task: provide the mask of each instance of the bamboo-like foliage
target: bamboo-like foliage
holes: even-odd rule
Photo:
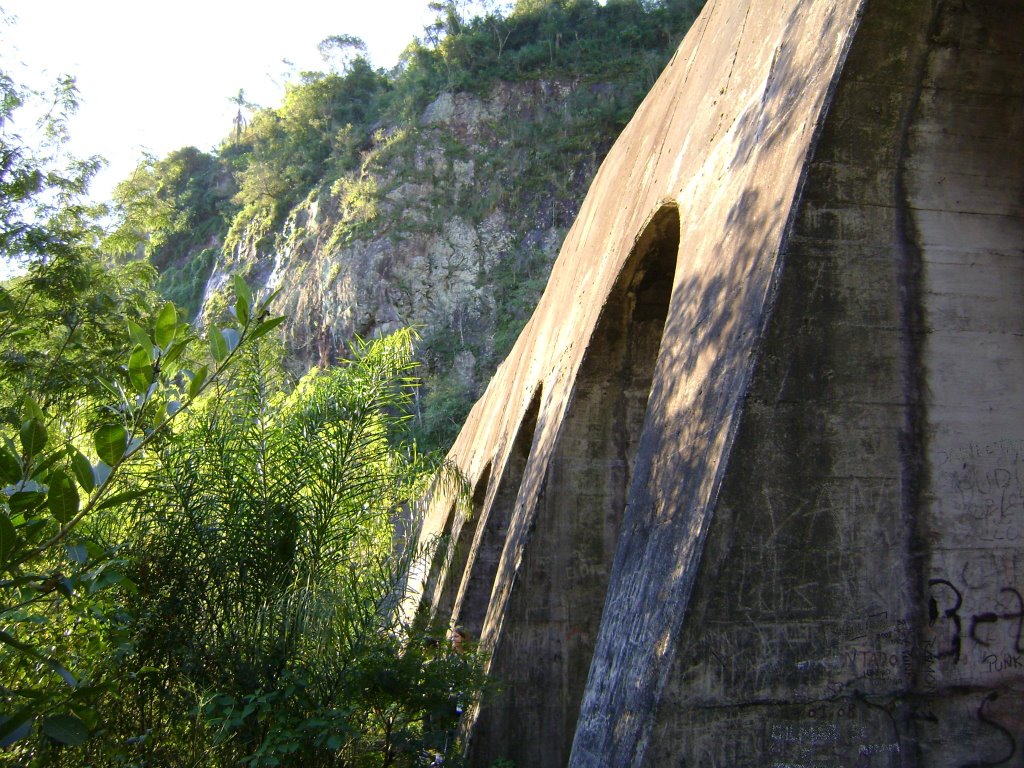
[[[443,638],[403,625],[399,611],[406,575],[419,553],[404,538],[416,502],[436,475],[438,464],[397,439],[414,391],[413,331],[357,345],[352,361],[331,371],[312,371],[289,389],[273,349],[256,347],[206,403],[189,414],[143,480],[155,488],[135,515],[132,551],[138,595],[131,606],[139,665],[153,673],[137,687],[139,699],[164,695],[169,710],[143,713],[136,706],[127,740],[147,733],[130,752],[151,762],[182,764],[183,743],[190,743],[199,764],[312,765],[416,765],[428,751],[450,752],[458,704],[480,686],[479,667],[471,654],[457,654]],[[172,714],[190,706],[197,716],[186,726]]]

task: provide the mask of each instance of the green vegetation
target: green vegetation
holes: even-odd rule
[[[106,247],[124,256],[143,251],[160,272],[159,290],[195,314],[213,269],[266,277],[272,261],[305,235],[306,219],[294,213],[315,202],[330,231],[317,234],[320,249],[343,259],[346,247],[385,237],[399,248],[412,247],[415,238],[436,235],[455,217],[476,226],[498,210],[513,233],[506,259],[479,269],[477,288],[503,285],[494,302],[445,310],[407,309],[406,323],[424,325],[425,392],[419,403],[416,430],[428,447],[446,448],[483,382],[508,350],[540,295],[556,242],[547,232],[564,232],[572,220],[594,170],[655,79],[703,4],[703,0],[608,0],[521,0],[506,12],[491,2],[470,6],[459,0],[442,0],[431,5],[437,17],[390,72],[372,68],[361,41],[345,33],[327,37],[320,46],[328,71],[300,73],[278,107],[258,109],[237,94],[238,115],[231,133],[212,156],[187,147],[161,160],[150,158],[117,190],[118,224]],[[518,89],[521,94],[497,115],[488,115],[473,138],[420,124],[424,109],[442,94],[466,92],[485,100],[499,89]],[[452,371],[454,354],[469,353],[475,362],[470,381]],[[324,350],[311,342],[305,350],[289,350],[306,364],[320,360]],[[429,191],[429,199],[411,199],[401,188],[410,184]],[[412,297],[416,290],[394,275],[393,291]],[[319,270],[332,283],[342,270],[333,266]],[[473,165],[472,176],[459,180],[457,168]],[[343,357],[343,338],[330,353]],[[355,330],[370,335],[378,330],[370,325]],[[447,337],[457,334],[455,349]]]
[[[150,165],[138,178],[154,193],[135,196],[135,223],[160,221],[159,228],[132,242],[126,229],[106,237],[79,200],[95,165],[60,161],[60,130],[76,103],[72,80],[60,85],[62,111],[49,116],[54,152],[32,152],[11,129],[30,94],[0,74],[0,255],[21,259],[28,271],[0,288],[0,760],[7,765],[412,766],[435,754],[454,758],[458,713],[481,690],[480,663],[471,650],[460,652],[430,628],[406,621],[400,608],[411,563],[431,553],[415,550],[416,502],[434,478],[460,482],[402,436],[415,389],[411,331],[355,346],[352,360],[336,369],[311,371],[297,381],[285,373],[272,333],[285,319],[270,314],[273,295],[256,295],[237,277],[227,319],[196,333],[175,305],[156,296],[156,271],[143,260],[117,264],[96,243],[149,248],[159,234],[165,254],[190,225],[182,210],[215,215],[216,201],[190,182],[210,169],[206,159],[189,151]]]
[[[185,147],[163,158],[147,157],[116,190],[111,228],[81,200],[99,161],[65,158],[62,147],[76,95],[73,79],[61,80],[49,100],[42,148],[29,148],[13,130],[32,94],[0,72],[0,256],[22,261],[25,274],[0,286],[0,756],[5,765],[413,766],[441,757],[456,765],[458,715],[482,691],[481,661],[471,649],[457,649],[427,621],[409,622],[400,608],[412,564],[432,553],[414,548],[418,501],[431,481],[461,482],[415,443],[443,448],[457,431],[482,378],[506,354],[547,281],[552,234],[567,226],[592,171],[696,14],[700,1],[524,0],[505,15],[489,7],[472,19],[452,0],[432,5],[438,18],[391,73],[373,69],[356,37],[335,34],[320,45],[330,71],[301,74],[277,108],[254,110],[239,91],[234,129],[214,154]],[[496,257],[453,252],[454,266],[437,257],[437,320],[423,330],[424,391],[413,376],[415,334],[404,330],[367,343],[350,339],[340,365],[293,376],[296,365],[275,339],[274,293],[254,293],[243,277],[267,277],[253,256],[297,244],[319,204],[331,228],[319,234],[333,254],[370,235],[401,243],[459,221],[471,230],[492,215],[514,223]],[[474,140],[420,125],[422,110],[444,92],[491,93],[512,84],[540,82],[526,114],[489,115]],[[235,279],[200,306],[212,270],[234,270]],[[338,282],[344,266],[337,260],[317,270],[329,285]],[[424,290],[397,277],[392,290],[405,297]],[[404,196],[404,184],[428,190],[426,199]],[[186,321],[204,311],[204,329]]]
[[[194,314],[198,310],[202,292],[216,253],[210,244],[219,245],[223,229],[231,213],[228,193],[234,182],[223,170],[217,158],[191,147],[185,147],[160,160],[147,155],[130,178],[121,182],[114,191],[114,203],[120,213],[120,225],[102,240],[102,251],[123,260],[142,257],[159,270],[161,292]]]
[[[408,64],[432,73],[434,85],[442,90],[466,90],[482,92],[498,81],[586,78],[599,82],[616,81],[626,73],[640,73],[653,80],[665,65],[665,52],[674,49],[704,3],[687,0],[645,3],[634,0],[611,0],[603,5],[587,0],[519,0],[507,16],[494,7],[474,19],[463,18],[463,4],[455,0],[433,4],[439,13],[427,39],[436,41],[432,48],[412,47],[407,55]]]

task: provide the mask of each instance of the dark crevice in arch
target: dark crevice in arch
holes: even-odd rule
[[[674,204],[659,209],[638,239],[602,309],[574,385],[573,398],[554,449],[493,658],[491,671],[501,690],[480,712],[470,750],[473,765],[490,765],[495,759],[510,758],[518,765],[561,766],[567,762],[605,598],[662,337],[667,318],[679,248],[679,214]]]
[[[519,492],[530,454],[538,419],[543,388],[538,386],[520,424],[484,528],[479,535],[479,544],[469,572],[458,619],[459,626],[466,635],[474,640],[479,639],[489,604],[495,578]]]
[[[428,575],[424,583],[423,593],[428,607],[434,603],[439,581],[445,574],[445,570],[449,563],[449,557],[452,551],[451,542],[451,534],[454,522],[458,515],[458,503],[454,500],[449,507],[442,533],[437,537]]]
[[[450,513],[443,538],[432,567],[432,577],[435,570],[439,574],[433,579],[442,578],[444,583],[436,602],[435,616],[440,623],[446,623],[450,620],[478,523],[486,501],[491,475],[491,463],[488,462],[474,486],[471,503],[471,516],[467,519],[463,518],[453,542],[451,535],[453,520],[458,516],[454,507]]]

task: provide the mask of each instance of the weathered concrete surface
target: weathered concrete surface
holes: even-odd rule
[[[1024,758],[1024,488],[1024,6],[1014,0],[712,0],[605,162],[568,237],[537,312],[472,414],[451,455],[475,482],[475,514],[466,525],[448,498],[434,500],[423,535],[451,534],[424,593],[443,619],[462,624],[492,653],[491,670],[504,688],[473,714],[469,752],[475,766],[510,757],[520,766],[780,766],[1013,765]]]

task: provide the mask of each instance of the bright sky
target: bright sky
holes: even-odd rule
[[[0,66],[18,82],[39,85],[53,81],[62,73],[76,76],[82,105],[71,128],[72,150],[77,156],[102,155],[111,163],[93,184],[93,197],[105,200],[116,183],[130,173],[144,148],[160,156],[187,144],[209,151],[230,131],[236,108],[228,99],[244,87],[246,98],[263,106],[276,106],[282,97],[286,58],[300,70],[325,69],[316,46],[325,37],[345,33],[359,36],[367,43],[373,65],[390,69],[408,43],[421,33],[431,16],[425,0],[286,0],[273,3],[253,0],[0,0],[0,8],[16,22],[0,29]]]

